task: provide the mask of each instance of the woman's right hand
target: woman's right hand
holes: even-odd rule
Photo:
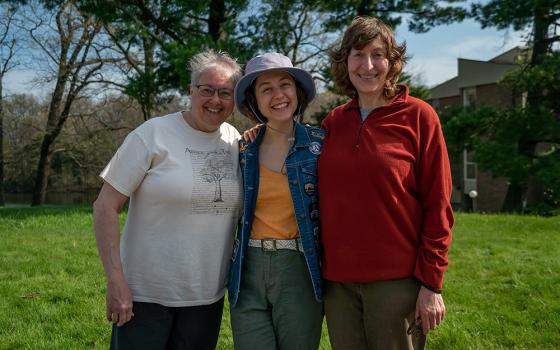
[[[263,125],[264,124],[257,124],[257,125],[243,132],[242,137],[244,141],[249,142],[253,142],[256,138],[258,134],[258,132]]]
[[[436,293],[422,286],[420,289],[416,304],[416,309],[415,314],[416,324],[421,326],[423,330],[423,334],[426,335],[431,331],[436,329],[444,319],[446,309],[441,294]]]
[[[131,320],[134,315],[133,310],[133,300],[131,291],[123,275],[123,277],[114,281],[108,281],[106,295],[106,314],[107,320],[119,327]]]

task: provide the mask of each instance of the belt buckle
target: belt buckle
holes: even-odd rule
[[[273,251],[271,252],[277,251],[276,242],[276,240],[272,239],[265,239],[261,240],[261,249],[264,251]]]

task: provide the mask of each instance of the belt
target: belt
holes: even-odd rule
[[[276,251],[281,249],[285,249],[297,251],[304,252],[300,237],[297,238],[284,240],[276,239],[265,239],[259,240],[249,239],[248,246],[260,248],[264,251]]]

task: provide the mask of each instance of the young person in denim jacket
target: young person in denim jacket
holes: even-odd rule
[[[290,59],[278,53],[267,53],[255,57],[247,63],[245,74],[235,87],[235,101],[240,112],[254,121],[264,124],[253,142],[240,141],[240,160],[244,190],[244,207],[235,242],[228,289],[235,349],[317,349],[320,341],[323,315],[322,298],[322,284],[319,265],[318,234],[317,161],[321,152],[324,130],[303,125],[299,122],[308,104],[315,97],[315,87],[311,76],[306,71],[292,66]]]

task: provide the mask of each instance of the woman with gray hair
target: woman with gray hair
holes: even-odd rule
[[[238,133],[234,127],[224,122],[234,109],[233,89],[241,73],[239,65],[227,54],[208,50],[194,56],[189,63],[192,73],[190,90],[191,108],[147,121],[129,134],[107,166],[100,175],[105,182],[94,205],[94,226],[98,249],[107,276],[106,317],[113,325],[111,349],[214,349],[218,338],[233,242],[233,232],[240,213],[241,193],[241,181],[238,164]],[[119,239],[119,211],[129,196],[130,202],[122,239]]]

